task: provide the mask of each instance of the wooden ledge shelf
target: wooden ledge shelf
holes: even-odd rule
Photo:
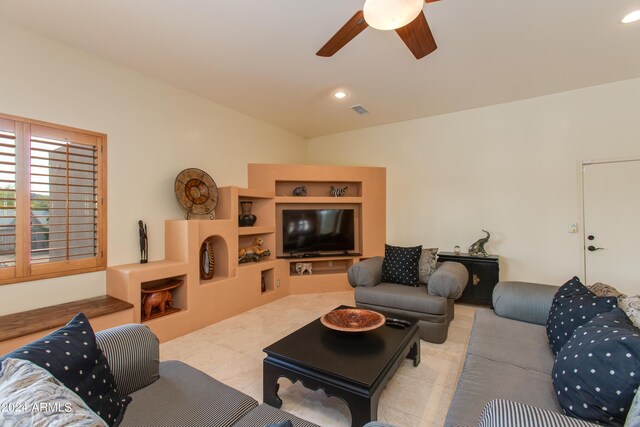
[[[307,262],[322,261],[328,261],[351,260],[357,260],[362,259],[362,255],[326,255],[328,256],[310,257],[295,258],[287,257],[279,257],[276,259],[281,259],[286,261],[290,263]]]
[[[238,227],[238,236],[244,236],[262,234],[275,233],[275,226],[253,226],[251,227]]]
[[[281,260],[271,257],[267,257],[257,262],[253,262],[253,261],[245,263],[238,264],[238,268],[242,270],[247,269],[255,268],[259,270],[263,270],[272,268]]]
[[[330,197],[332,196],[320,197],[315,196],[309,197],[281,196],[276,196],[276,203],[299,204],[308,204],[312,203],[319,204],[345,204],[349,203],[354,204],[359,204],[363,202],[363,197]]]
[[[0,342],[64,326],[79,312],[83,312],[90,319],[115,313],[133,308],[133,304],[105,295],[32,310],[0,316]]]
[[[275,197],[275,192],[266,190],[257,189],[238,188],[238,196],[242,198],[260,198],[269,199]]]
[[[179,273],[185,275],[188,267],[187,263],[183,261],[165,260],[161,260],[159,261],[152,261],[144,264],[138,263],[125,264],[109,267],[109,269],[115,270],[127,273],[135,273],[144,272],[148,270],[161,271],[177,269],[184,269],[185,273]]]
[[[143,323],[145,323],[154,319],[173,314],[177,313],[181,311],[181,308],[176,307],[173,307],[166,309],[163,313],[159,312],[155,312],[151,314],[149,318],[145,318],[143,319]]]

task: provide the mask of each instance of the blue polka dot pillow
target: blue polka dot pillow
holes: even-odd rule
[[[385,255],[382,266],[382,281],[388,283],[394,283],[418,287],[420,285],[419,274],[419,262],[422,250],[422,246],[408,247],[402,247],[385,245]]]
[[[74,392],[98,415],[110,425],[118,425],[131,398],[127,397],[120,397],[116,389],[115,381],[104,355],[97,345],[94,333],[87,318],[83,313],[79,313],[64,327],[41,339],[28,344],[4,356],[2,360],[8,358],[28,360],[48,371],[66,387]]]
[[[640,329],[636,328],[619,307],[609,312],[598,315],[586,324],[577,328],[570,339],[557,355],[552,372],[553,385],[560,405],[566,414],[572,416],[607,425],[623,425],[628,412],[640,384]]]
[[[547,334],[553,354],[557,355],[560,350],[569,339],[577,327],[586,323],[598,314],[610,311],[617,306],[617,299],[614,297],[598,297],[579,281],[578,277],[574,277],[557,290],[554,296],[548,317],[546,327]]]

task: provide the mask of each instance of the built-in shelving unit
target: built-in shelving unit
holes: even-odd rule
[[[107,294],[116,298],[121,299],[133,304],[133,322],[142,323],[142,312],[141,289],[153,286],[177,278],[185,281],[174,296],[174,303],[180,310],[167,315],[150,319],[144,323],[151,327],[167,325],[174,323],[176,319],[183,318],[189,313],[190,306],[188,297],[189,289],[194,283],[194,278],[189,274],[189,267],[186,262],[179,260],[164,260],[160,261],[153,261],[146,264],[130,264],[107,268]],[[178,328],[177,333],[183,334],[188,332],[188,328]]]
[[[283,209],[313,209],[330,208],[353,209],[355,213],[356,252],[360,253],[365,257],[383,255],[384,251],[386,219],[386,170],[381,168],[300,165],[273,165],[249,164],[249,186],[275,193],[276,255],[281,256],[286,255],[281,251],[280,230]],[[348,268],[359,260],[359,256],[350,257],[339,256],[332,257],[285,259],[289,280],[290,293],[299,293],[350,290],[346,275]],[[311,262],[313,274],[299,275],[296,271],[297,262]],[[335,197],[330,195],[331,186],[335,188],[347,188],[343,197]],[[306,196],[294,196],[294,189],[305,186]]]
[[[306,197],[315,198],[331,197],[330,193],[331,187],[342,189],[346,187],[344,197],[358,197],[362,195],[362,181],[329,180],[330,175],[325,175],[321,173],[313,176],[310,174],[308,175],[309,179],[290,181],[281,179],[277,179],[275,183],[275,196],[282,197],[292,196],[298,198],[294,193],[294,189],[304,186],[306,190]]]
[[[262,234],[271,234],[275,233],[275,226],[253,226],[251,227],[239,227],[238,232],[238,236],[250,236]]]
[[[361,257],[341,256],[306,259],[277,259],[278,211],[284,206],[296,209],[296,205],[312,208],[335,205],[356,211],[358,251],[364,257],[382,255],[384,251],[385,233],[385,169],[378,168],[296,165],[252,165],[248,167],[250,188],[220,187],[215,219],[169,220],[165,222],[165,260],[141,264],[132,264],[109,267],[107,271],[107,294],[134,304],[134,321],[141,322],[141,288],[177,278],[185,282],[173,291],[173,306],[177,311],[165,312],[163,316],[144,321],[163,342],[293,293],[325,292],[351,289],[346,278],[346,270]],[[270,250],[271,254],[259,261],[240,264],[237,259],[239,249],[251,246],[255,238],[262,239],[262,247]],[[215,257],[213,278],[207,279],[200,278],[201,246],[208,241]],[[258,217],[252,227],[239,227],[240,202],[252,201],[252,213]],[[295,262],[311,262],[313,274],[298,275],[295,271]],[[329,187],[348,187],[344,197],[330,197]],[[302,185],[307,187],[307,197],[292,196],[293,189]]]
[[[346,273],[349,267],[359,260],[357,257],[346,257],[322,257],[314,258],[292,259],[288,259],[290,276],[302,277],[308,275],[342,274]],[[307,273],[299,274],[296,267],[298,263],[310,263],[312,266],[312,270],[311,274]]]
[[[264,294],[269,292],[273,292],[275,289],[274,268],[269,268],[261,271],[261,293]]]
[[[263,247],[275,251],[275,208],[274,193],[260,189],[242,189],[235,187],[224,187],[219,189],[219,200],[215,219],[171,220],[165,222],[165,254],[167,259],[146,264],[133,264],[110,267],[107,271],[107,293],[134,304],[134,321],[142,322],[141,289],[176,278],[184,279],[184,284],[173,292],[173,307],[160,316],[155,314],[144,322],[164,341],[181,335],[273,300],[287,294],[288,289],[277,285],[287,280],[286,263],[276,260],[274,254],[259,261],[242,264],[238,263],[238,249],[250,245],[256,237],[263,239]],[[200,249],[204,242],[210,242],[214,258],[214,273],[212,279],[201,279],[200,274]],[[246,200],[253,201],[253,213],[258,217],[254,227],[238,227],[239,203]],[[263,276],[267,287],[266,292],[261,291]]]

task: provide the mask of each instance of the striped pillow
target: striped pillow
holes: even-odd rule
[[[596,427],[598,425],[575,418],[517,402],[507,400],[497,399],[489,402],[484,408],[481,414],[480,419],[476,427],[511,427],[515,426],[522,427]]]
[[[147,326],[139,324],[127,324],[95,333],[97,344],[107,359],[119,391],[123,394],[128,395],[149,385],[159,379],[159,342],[157,337]]]

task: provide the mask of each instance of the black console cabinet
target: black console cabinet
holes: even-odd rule
[[[458,302],[492,305],[492,293],[495,286],[499,280],[499,256],[471,256],[467,253],[463,253],[456,255],[452,252],[439,252],[437,259],[438,262],[451,261],[459,262],[465,266],[470,274],[466,288]]]

